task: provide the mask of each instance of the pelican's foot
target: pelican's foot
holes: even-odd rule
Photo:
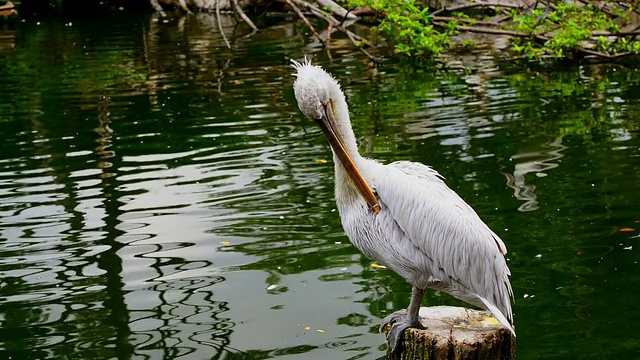
[[[381,333],[387,325],[391,325],[391,329],[386,338],[391,348],[391,352],[394,353],[398,348],[403,336],[405,329],[410,328],[425,329],[425,327],[421,324],[419,315],[411,319],[407,319],[407,311],[403,309],[393,313],[384,318],[380,328]]]
[[[387,325],[391,324],[392,325],[396,322],[405,318],[406,318],[407,311],[406,309],[402,309],[395,312],[389,315],[384,318],[381,325],[380,324],[379,332],[383,332]]]

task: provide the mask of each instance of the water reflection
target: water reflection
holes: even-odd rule
[[[224,315],[228,308],[228,303],[219,300],[214,291],[216,284],[225,280],[218,275],[198,278],[194,277],[179,279],[154,280],[154,285],[138,289],[127,297],[130,315],[130,327],[132,331],[132,343],[136,344],[136,354],[146,358],[175,358],[180,357],[219,358],[229,344],[229,339],[234,323]]]
[[[545,177],[549,174],[545,171],[553,169],[559,166],[559,161],[563,156],[561,152],[565,148],[562,144],[562,138],[558,138],[548,144],[542,144],[541,149],[537,151],[530,150],[516,154],[511,157],[511,161],[515,161],[515,167],[513,174],[509,173],[503,173],[507,180],[507,185],[514,190],[514,197],[525,202],[517,208],[520,211],[533,211],[538,209],[538,203],[535,191],[536,185],[526,183],[526,174],[533,174],[538,177]]]
[[[332,167],[329,150],[317,128],[300,116],[292,99],[289,60],[318,50],[314,44],[302,48],[312,37],[304,26],[266,17],[264,30],[247,37],[229,17],[222,24],[234,47],[227,52],[211,14],[159,17],[122,18],[73,22],[73,28],[55,20],[21,24],[13,37],[1,35],[0,60],[8,71],[0,73],[0,123],[0,296],[0,357],[65,357],[72,353],[82,358],[289,358],[374,359],[383,355],[384,339],[376,330],[381,317],[406,305],[411,288],[391,272],[375,269],[353,249],[342,232],[333,200]],[[340,79],[352,105],[354,124],[366,154],[384,161],[413,160],[431,164],[446,176],[449,182],[508,242],[513,272],[521,357],[590,356],[579,347],[610,346],[609,355],[638,349],[629,341],[619,345],[611,334],[628,333],[637,317],[637,295],[629,289],[640,282],[633,270],[638,260],[632,241],[614,230],[636,222],[637,149],[638,80],[631,75],[605,71],[532,76],[500,69],[491,59],[483,58],[483,72],[430,74],[389,66],[373,69],[351,46],[335,49],[344,39],[334,42],[333,62],[317,53],[317,59]],[[602,310],[611,306],[609,292],[625,314],[614,327]],[[442,294],[430,292],[428,304],[460,304]],[[569,350],[564,342],[568,328],[574,336]]]

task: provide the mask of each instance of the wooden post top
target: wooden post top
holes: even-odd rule
[[[394,354],[387,351],[387,360],[462,360],[466,359],[483,360],[515,360],[515,338],[509,329],[502,325],[486,311],[473,310],[460,307],[437,306],[435,307],[422,307],[419,313],[422,319],[422,324],[428,329],[422,330],[410,328],[405,331],[401,349]],[[388,326],[385,333],[389,330]]]

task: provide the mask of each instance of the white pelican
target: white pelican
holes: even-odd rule
[[[408,309],[395,312],[384,319],[381,330],[389,323],[392,327],[387,337],[392,353],[397,349],[406,328],[422,328],[418,312],[427,288],[435,289],[489,311],[515,335],[512,323],[510,272],[505,260],[506,248],[503,242],[479,217],[473,209],[443,182],[443,178],[434,169],[419,163],[402,161],[384,165],[374,160],[365,158],[359,154],[355,136],[351,127],[347,104],[338,82],[320,67],[307,60],[301,63],[292,60],[296,72],[293,87],[299,108],[306,117],[318,123],[331,146],[335,168],[335,198],[344,230],[354,246],[365,255],[395,272],[412,285],[412,295]]]

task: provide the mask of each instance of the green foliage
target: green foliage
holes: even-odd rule
[[[457,21],[450,22],[444,29],[437,29],[431,23],[431,18],[426,7],[421,9],[421,5],[414,0],[347,0],[348,7],[360,6],[372,9],[385,15],[376,29],[378,33],[384,36],[395,45],[395,53],[414,58],[426,58],[437,57],[444,50],[451,46],[451,36],[457,34]]]
[[[469,38],[465,40],[459,45],[464,48],[470,48],[468,49],[475,48],[476,44],[476,43],[473,39]]]
[[[566,3],[560,0],[552,0],[547,3],[540,3],[540,9],[513,9],[508,12],[510,17],[509,21],[498,20],[505,12],[498,9],[486,9],[463,12],[454,12],[443,18],[434,18],[422,2],[415,0],[344,0],[347,8],[361,7],[371,9],[381,17],[378,26],[373,29],[395,46],[395,53],[422,60],[437,58],[443,51],[452,48],[452,36],[458,34],[458,26],[474,27],[481,32],[488,27],[493,31],[511,30],[519,34],[512,38],[512,49],[515,53],[531,58],[550,56],[558,59],[572,57],[577,54],[595,54],[605,57],[640,54],[640,42],[634,37],[620,34],[620,28],[629,23],[629,15],[638,5],[608,2],[602,3]],[[464,42],[460,47],[470,47],[471,42]]]
[[[638,53],[640,45],[637,41],[619,37],[614,39],[597,35],[604,32],[615,34],[621,30],[610,13],[605,12],[595,5],[591,4],[580,6],[558,2],[553,9],[546,12],[542,9],[536,9],[526,13],[516,10],[510,11],[513,22],[511,29],[523,33],[533,35],[529,38],[514,38],[512,42],[515,51],[531,58],[536,58],[546,54],[558,58],[564,58],[582,49],[598,51],[607,54],[615,54],[625,52]],[[626,13],[615,7],[613,14],[623,21],[629,20]]]

